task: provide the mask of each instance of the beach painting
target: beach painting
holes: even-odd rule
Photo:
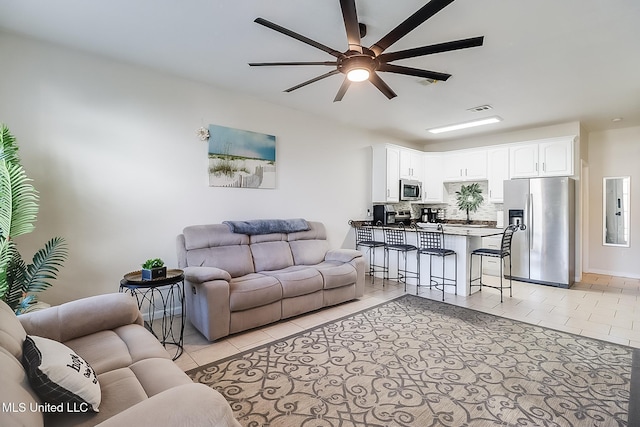
[[[214,125],[209,125],[209,147],[208,151],[209,165],[209,185],[219,187],[253,188],[270,189],[275,188],[276,180],[276,136]]]

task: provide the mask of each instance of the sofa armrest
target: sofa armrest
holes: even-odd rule
[[[328,251],[325,257],[325,260],[330,261],[337,261],[346,263],[350,262],[354,259],[362,256],[362,252],[352,249],[334,249]]]
[[[162,426],[200,426],[223,427],[241,427],[234,417],[231,409],[228,403],[220,393],[202,384],[187,384],[175,387],[155,395],[100,423],[98,427],[147,426],[151,427]]]
[[[228,282],[231,280],[231,275],[226,271],[219,268],[214,267],[198,266],[191,266],[184,269],[185,278],[192,283],[202,283],[215,280],[224,280]]]
[[[23,314],[18,317],[27,334],[40,336],[63,342],[75,338],[92,334],[99,331],[108,330],[131,324],[143,325],[143,318],[138,308],[136,300],[130,295],[122,293],[113,293],[84,298],[41,310]]]

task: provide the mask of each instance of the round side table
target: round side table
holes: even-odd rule
[[[175,345],[177,349],[172,360],[176,360],[183,352],[184,327],[185,317],[184,274],[182,270],[176,269],[171,269],[166,272],[166,277],[153,280],[142,280],[142,271],[137,271],[126,274],[120,282],[119,292],[129,293],[136,298],[140,310],[148,303],[146,326],[166,348],[167,344]],[[157,308],[162,308],[161,336],[157,335],[153,328]],[[180,307],[181,321],[178,338],[173,328],[173,320],[175,316],[175,310]]]

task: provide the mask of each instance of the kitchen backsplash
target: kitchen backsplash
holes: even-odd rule
[[[399,203],[393,205],[396,210],[411,210],[412,214],[412,218],[419,218],[423,207],[428,207],[445,210],[444,216],[446,220],[467,220],[466,211],[458,209],[456,201],[456,192],[460,190],[462,185],[468,185],[472,182],[454,182],[450,183],[445,183],[446,195],[446,202],[442,204],[412,204],[408,202]],[[488,181],[478,181],[484,200],[476,212],[470,212],[470,219],[473,221],[496,221],[498,211],[502,211],[504,205],[488,202]]]

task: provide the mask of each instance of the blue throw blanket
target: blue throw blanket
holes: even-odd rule
[[[252,235],[276,233],[289,233],[309,230],[309,225],[306,220],[299,218],[295,219],[272,219],[260,220],[238,221],[224,221],[223,223],[227,225],[233,233]]]

